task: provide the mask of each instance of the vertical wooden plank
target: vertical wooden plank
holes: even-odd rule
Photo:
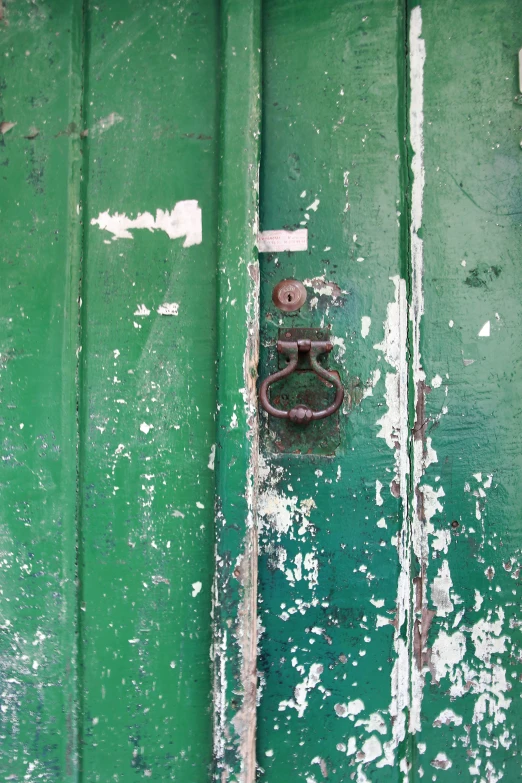
[[[521,109],[518,105],[517,58],[521,42],[522,16],[519,3],[461,0],[457,3],[425,1],[410,12],[410,41],[412,174],[414,183],[412,226],[414,277],[414,318],[419,339],[413,344],[417,405],[413,459],[414,490],[413,505],[416,616],[410,730],[417,735],[412,777],[437,780],[514,781],[520,779],[520,632],[519,628],[521,535],[519,491],[522,462],[520,451],[521,330],[522,320],[519,250],[521,239],[520,133]]]
[[[225,0],[221,5],[221,89],[218,295],[218,405],[216,451],[216,534],[217,538],[214,613],[215,634],[214,641],[214,727],[215,779],[221,782],[254,783],[256,772],[255,744],[257,680],[257,481],[258,436],[256,379],[258,354],[259,272],[257,253],[259,141],[260,127],[260,0]]]
[[[261,181],[261,229],[308,229],[308,251],[266,253],[261,256],[261,368],[264,376],[277,368],[275,345],[279,327],[329,327],[335,344],[330,366],[339,371],[346,388],[340,435],[326,455],[277,453],[266,417],[262,419],[262,477],[260,501],[260,667],[262,671],[258,751],[262,780],[390,781],[405,778],[409,695],[409,561],[408,484],[407,243],[405,239],[404,173],[407,165],[404,143],[404,26],[401,3],[391,1],[340,3],[286,2],[267,0],[264,6],[264,113]],[[305,282],[308,301],[298,312],[285,314],[275,308],[270,297],[277,282],[292,277]]]
[[[76,382],[81,229],[79,216],[81,91],[82,87],[82,3],[68,4],[50,1],[37,4],[4,3],[0,23],[2,74],[0,82],[0,220],[2,227],[0,303],[0,353],[2,454],[0,524],[1,613],[0,618],[0,769],[5,780],[73,781],[77,779],[77,729],[76,584],[77,400]]]
[[[128,781],[139,778],[208,781],[212,752],[210,623],[213,552],[214,452],[215,422],[217,159],[217,8],[211,0],[169,3],[120,1],[106,4],[89,3],[87,31],[88,59],[86,94],[87,217],[83,301],[82,435],[81,468],[82,510],[82,600],[83,714],[82,775],[87,782]],[[141,215],[142,229],[134,225],[123,238],[117,228]]]

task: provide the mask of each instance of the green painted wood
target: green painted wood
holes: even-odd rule
[[[78,129],[81,113],[81,5],[52,2],[41,4],[7,4],[0,22],[1,73],[0,80],[0,221],[2,228],[0,283],[0,421],[2,433],[0,528],[0,704],[0,769],[3,780],[73,781],[77,779],[77,599],[76,595],[77,397],[78,302],[80,269],[79,178],[81,161]]]
[[[216,319],[217,127],[217,13],[213,1],[164,5],[123,0],[102,6],[89,5],[86,21],[88,71],[85,92],[86,221],[82,319],[81,514],[82,543],[81,632],[83,694],[82,775],[84,781],[130,781],[139,778],[208,781],[212,752],[210,625],[213,541]],[[135,217],[140,213],[172,210],[179,201],[196,199],[202,211],[202,243],[185,247],[184,238],[171,238],[162,230],[131,229],[132,238],[115,239],[93,222],[105,211]],[[173,315],[160,314],[168,304]]]
[[[264,3],[264,72],[261,189],[261,229],[308,229],[309,251],[268,253],[261,255],[261,376],[277,369],[275,343],[279,327],[330,327],[335,345],[329,367],[339,370],[348,393],[341,417],[341,444],[333,456],[275,455],[266,416],[262,420],[263,465],[260,501],[260,692],[258,754],[262,780],[403,780],[399,765],[405,754],[408,651],[401,630],[395,630],[399,562],[395,545],[402,517],[399,487],[394,442],[385,394],[391,399],[406,361],[382,347],[386,316],[392,329],[400,320],[394,301],[400,292],[402,334],[406,331],[405,286],[398,279],[406,266],[401,181],[404,176],[401,100],[403,104],[404,32],[401,4],[392,1],[343,4],[269,0]],[[280,280],[293,277],[305,282],[309,300],[297,313],[282,314],[272,303],[272,289]]]
[[[274,2],[265,6],[265,80],[261,221],[264,229],[309,227],[310,252],[266,254],[261,264],[262,374],[277,367],[273,348],[279,326],[330,326],[338,339],[337,364],[352,395],[342,446],[332,459],[311,455],[275,456],[270,430],[261,428],[265,459],[260,507],[262,557],[260,563],[261,677],[258,754],[266,779],[383,779],[385,775],[451,780],[518,780],[520,767],[517,739],[520,731],[518,609],[520,525],[516,493],[520,464],[516,423],[520,309],[515,261],[520,229],[516,157],[519,153],[517,63],[519,10],[501,3],[422,4],[397,17],[394,37],[384,25],[372,48],[371,24],[391,17],[371,13],[352,20],[349,10]],[[397,196],[398,227],[382,219],[393,202],[386,185],[387,157],[381,147],[371,168],[372,144],[389,143],[391,126],[396,129],[402,196]],[[287,276],[306,280],[309,302],[298,314],[281,316],[271,305],[272,285]],[[398,41],[395,95],[381,74],[368,72],[393,61],[392,40]],[[383,123],[379,140],[379,114],[395,96],[400,107],[393,123]],[[383,294],[396,259],[396,304],[384,305]],[[375,434],[396,450],[395,466],[381,462],[387,450],[376,447]],[[356,88],[359,69],[367,120],[360,122]],[[396,543],[385,562],[376,560],[379,544]],[[341,174],[348,170],[346,204],[341,210]],[[345,62],[352,65],[348,87],[339,79]],[[362,616],[366,582],[373,608]],[[382,319],[390,340],[373,337]],[[364,63],[354,42],[362,29]],[[343,93],[348,96],[349,120],[342,112]],[[368,249],[350,248],[371,236]],[[391,509],[389,491],[403,502]],[[372,320],[359,326],[366,308]],[[338,35],[344,48],[335,56]]]
[[[521,236],[520,136],[521,107],[513,102],[518,95],[517,57],[521,42],[521,6],[507,1],[443,3],[422,2],[422,38],[425,42],[424,89],[424,146],[425,184],[421,234],[424,248],[423,296],[425,309],[421,321],[420,359],[427,387],[421,394],[424,447],[431,454],[421,483],[426,530],[424,551],[418,563],[418,626],[423,646],[417,662],[422,666],[423,691],[416,694],[422,727],[417,739],[412,776],[448,781],[519,781],[521,768],[520,567],[522,536],[519,495],[522,464],[520,450],[521,319],[520,248]]]
[[[139,778],[188,781],[393,780],[517,781],[520,776],[520,551],[518,415],[521,311],[516,249],[520,239],[518,48],[521,11],[506,0],[406,3],[393,0],[305,2],[193,0],[164,7],[151,0],[74,4],[50,1],[1,5],[2,75],[0,79],[0,225],[9,228],[1,247],[0,352],[2,451],[1,562],[0,775],[7,780],[127,782]],[[282,432],[257,413],[258,335],[261,376],[276,369],[275,341],[280,327],[330,328],[336,346],[329,364],[342,376],[348,394],[329,454],[313,454],[278,454],[273,442]],[[256,254],[261,129],[261,228],[309,229],[307,252]],[[191,199],[202,209],[203,242],[170,237],[158,225],[179,202]],[[309,299],[300,312],[284,316],[271,304],[272,287],[285,276],[305,280]],[[123,221],[140,215],[143,226],[121,237]]]
[[[216,313],[217,140],[217,9],[211,1],[164,8],[152,3],[117,2],[104,8],[51,2],[25,9],[6,6],[1,31],[9,56],[2,86],[2,121],[17,125],[2,128],[2,224],[12,227],[2,250],[2,425],[4,429],[2,488],[2,739],[0,771],[14,780],[128,780],[145,777],[209,780],[212,753],[211,638],[210,616],[213,563]],[[91,221],[104,211],[128,215],[169,209],[186,199],[197,199],[203,218],[203,243],[189,246],[161,231],[136,230],[133,237],[116,239]],[[177,303],[177,315],[161,315],[162,305]],[[81,437],[77,456],[77,405]],[[80,346],[78,298],[82,300]],[[79,395],[76,381],[80,347]]]
[[[216,456],[216,564],[214,594],[214,778],[221,782],[254,783],[256,772],[255,740],[256,736],[257,644],[257,482],[258,478],[257,377],[259,321],[259,270],[257,249],[259,169],[261,43],[260,0],[225,0],[221,5],[221,97],[218,253],[218,374]]]

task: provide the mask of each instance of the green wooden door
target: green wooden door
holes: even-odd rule
[[[2,120],[7,123],[2,138],[2,422],[3,438],[2,565],[2,728],[0,776],[3,780],[51,781],[206,780],[212,759],[210,627],[213,533],[215,412],[217,156],[217,10],[213,2],[191,2],[190,7],[121,1],[102,5],[57,1],[5,4],[0,24],[2,43]]]
[[[517,494],[521,472],[519,411],[522,359],[519,259],[521,199],[518,59],[522,11],[510,0],[353,0],[238,0],[173,2],[113,0],[104,4],[11,0],[0,5],[1,407],[2,445],[0,673],[0,779],[23,781],[161,781],[238,783],[304,781],[519,781],[521,766],[520,512]],[[341,414],[303,428],[270,417],[258,407],[258,382],[280,366],[275,342],[291,329],[323,330],[335,345],[328,362],[346,387]],[[273,304],[273,287],[289,277],[303,282],[308,298],[299,310],[284,313]],[[315,394],[317,378],[274,386],[273,403]]]

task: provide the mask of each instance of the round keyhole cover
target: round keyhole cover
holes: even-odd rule
[[[273,302],[278,309],[287,312],[295,311],[302,307],[307,298],[307,293],[305,287],[300,281],[293,279],[286,279],[278,283],[274,288],[272,296]]]

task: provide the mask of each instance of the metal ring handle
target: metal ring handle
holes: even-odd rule
[[[278,351],[288,356],[290,360],[287,366],[281,370],[267,377],[260,386],[260,400],[262,408],[276,418],[287,418],[296,423],[307,423],[313,420],[323,419],[335,413],[340,407],[344,398],[344,389],[340,380],[334,373],[330,372],[319,365],[317,358],[320,354],[328,352],[333,348],[330,343],[301,340],[294,343],[278,342]],[[336,390],[335,400],[326,409],[314,411],[305,405],[299,405],[287,412],[274,407],[268,399],[268,390],[272,384],[288,376],[296,370],[300,353],[308,353],[311,368],[315,374],[334,386]]]

